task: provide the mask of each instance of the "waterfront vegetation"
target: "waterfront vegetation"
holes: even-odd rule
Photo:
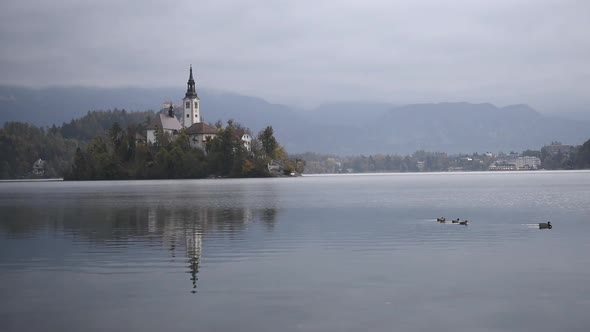
[[[566,152],[553,153],[546,147],[536,150],[527,150],[520,153],[513,152],[496,154],[486,153],[479,153],[450,155],[440,152],[417,151],[411,155],[385,154],[349,156],[343,157],[314,153],[307,153],[299,154],[292,156],[306,161],[306,173],[316,173],[320,174],[331,173],[368,173],[391,172],[430,172],[453,171],[487,171],[493,163],[501,159],[523,156],[539,157],[541,164],[538,169],[556,170],[590,169],[590,139],[582,145],[573,146]]]
[[[161,131],[156,133],[158,139],[156,145],[137,142],[136,134],[144,133],[146,126],[154,115],[153,112],[129,113],[123,110],[89,112],[84,118],[74,120],[60,127],[40,128],[24,123],[12,122],[6,123],[0,131],[0,153],[2,160],[0,167],[0,176],[5,179],[16,178],[35,177],[31,172],[33,162],[39,159],[45,160],[44,173],[36,177],[63,177],[72,180],[152,179],[222,177],[260,177],[271,176],[267,166],[269,160],[280,160],[286,173],[303,172],[303,163],[288,159],[286,151],[277,141],[271,126],[264,129],[253,139],[251,152],[246,149],[235,131],[248,129],[230,120],[224,128],[219,121],[216,125],[218,130],[217,136],[208,143],[205,151],[189,147],[189,138],[183,130],[173,138]]]
[[[182,131],[173,139],[162,132],[157,133],[159,139],[157,144],[147,144],[137,143],[136,134],[144,134],[147,125],[155,115],[153,111],[141,112],[130,112],[115,109],[107,111],[91,111],[85,116],[62,125],[43,128],[20,122],[7,122],[0,130],[0,178],[5,179],[32,178],[32,177],[78,179],[83,180],[196,178],[213,177],[259,177],[270,176],[267,165],[270,160],[278,160],[283,164],[285,173],[295,172],[302,173],[304,168],[307,173],[420,172],[441,171],[485,171],[500,158],[516,155],[538,157],[541,161],[540,168],[549,170],[560,169],[590,169],[590,139],[581,145],[555,153],[545,147],[538,150],[527,150],[520,153],[499,154],[479,153],[451,155],[441,152],[418,151],[410,155],[384,154],[341,157],[314,153],[289,155],[277,141],[272,127],[267,127],[254,137],[251,151],[247,151],[235,133],[248,129],[230,120],[224,127],[219,120],[215,125],[218,130],[217,136],[207,144],[206,151],[191,148],[188,136]],[[33,174],[32,165],[39,159],[44,161],[43,174]]]

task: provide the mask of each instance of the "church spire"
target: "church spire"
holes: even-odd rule
[[[187,83],[187,91],[185,97],[191,99],[198,98],[198,96],[196,92],[195,82],[193,77],[192,66],[191,64],[190,66],[190,70],[189,79]]]

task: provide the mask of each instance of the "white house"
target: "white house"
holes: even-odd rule
[[[541,161],[540,158],[533,156],[523,156],[517,158],[515,164],[518,170],[534,170],[538,169],[541,165]]]
[[[252,137],[249,133],[242,129],[238,129],[237,131],[236,129],[236,135],[237,135],[239,139],[241,139],[247,151],[250,152],[252,151]]]
[[[35,175],[44,175],[46,161],[45,161],[40,158],[33,164],[33,168],[32,173]]]

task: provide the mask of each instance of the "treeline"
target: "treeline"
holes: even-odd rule
[[[297,171],[302,172],[303,163],[288,161],[286,151],[276,140],[272,127],[265,128],[252,140],[251,151],[246,150],[237,132],[249,132],[248,129],[230,120],[224,128],[219,120],[215,125],[218,129],[217,136],[207,144],[205,152],[191,147],[186,133],[182,130],[173,139],[161,131],[157,133],[158,140],[156,144],[137,144],[136,134],[145,135],[145,129],[155,115],[153,111],[143,112],[129,112],[116,109],[105,111],[92,111],[80,119],[75,119],[60,126],[41,128],[25,123],[7,122],[0,130],[0,179],[31,178],[40,177],[49,178],[62,177],[75,180],[199,178],[208,177],[253,177],[270,176],[267,165],[270,160],[280,160],[285,172]],[[39,158],[44,161],[44,174],[33,174],[33,165]]]
[[[68,123],[64,123],[60,128],[52,126],[51,131],[59,131],[64,138],[71,139],[75,139],[88,142],[94,138],[103,135],[116,123],[123,128],[131,127],[136,131],[141,132],[145,129],[145,125],[148,124],[155,115],[154,111],[134,112],[128,112],[124,109],[120,110],[116,108],[114,110],[100,111],[93,111],[89,112],[82,118],[72,120]]]
[[[437,152],[418,151],[413,154],[404,156],[393,154],[381,154],[365,156],[363,155],[357,156],[339,157],[331,155],[324,155],[313,153],[306,153],[295,155],[298,158],[303,158],[306,162],[306,173],[359,173],[382,172],[391,172],[446,171],[451,167],[463,168],[463,170],[478,171],[487,169],[493,160],[483,155],[462,155],[450,157],[445,153]]]
[[[190,148],[187,135],[181,131],[175,140],[160,133],[161,138],[156,145],[136,144],[135,133],[145,134],[145,129],[151,118],[155,116],[154,112],[129,112],[116,109],[105,111],[92,111],[82,118],[73,120],[60,126],[41,128],[24,123],[8,122],[0,129],[0,178],[5,179],[41,177],[64,177],[70,179],[138,179],[222,177],[244,177],[269,176],[267,165],[271,159],[278,160],[286,173],[293,171],[301,173],[305,165],[306,173],[386,172],[444,171],[450,170],[485,171],[495,161],[494,157],[475,153],[449,156],[445,153],[420,151],[404,156],[393,154],[342,157],[309,153],[294,155],[289,159],[283,147],[276,140],[271,126],[257,134],[252,143],[252,151],[247,151],[235,133],[246,129],[230,120],[224,128],[220,122],[215,125],[218,129],[217,137],[209,142],[205,151]],[[583,144],[564,152],[553,153],[546,148],[524,151],[522,155],[540,157],[543,169],[590,169],[590,139]],[[43,175],[32,173],[33,165],[37,159],[45,160]]]
[[[578,146],[573,146],[569,149],[564,151],[559,150],[556,154],[551,152],[548,146],[543,147],[541,150],[527,150],[522,153],[523,156],[531,156],[538,157],[541,161],[541,168],[548,170],[561,170],[584,169],[590,168],[590,139],[583,144]],[[553,143],[561,144],[558,141]]]
[[[252,142],[250,152],[246,148],[237,132],[249,131],[230,120],[224,128],[218,123],[217,135],[207,143],[205,151],[190,147],[189,136],[182,129],[176,137],[171,137],[160,129],[156,134],[157,140],[155,144],[136,143],[135,132],[131,126],[125,131],[116,122],[110,129],[107,137],[98,136],[89,143],[87,149],[77,148],[72,171],[65,175],[66,180],[107,180],[130,179],[170,179],[216,177],[265,177],[270,176],[267,165],[271,159],[285,159],[286,155],[283,148],[275,139],[272,127],[264,128]]]
[[[62,177],[71,170],[77,148],[84,149],[93,137],[105,136],[114,123],[124,124],[137,130],[142,130],[149,118],[154,116],[154,112],[136,112],[132,113],[117,109],[104,111],[92,111],[80,119],[75,119],[60,126],[53,126],[45,128],[36,127],[27,123],[13,122],[6,122],[0,130],[0,179],[32,178],[37,177],[49,178]],[[41,176],[32,173],[33,164],[39,159],[45,160],[44,172]]]
[[[545,147],[538,151],[525,151],[530,155],[537,155],[542,161],[542,168],[550,170],[561,170],[582,169],[586,169],[590,168],[590,139],[581,145],[572,147],[568,152],[549,153],[551,152]]]
[[[36,160],[41,159],[46,161],[43,177],[47,177],[51,178],[60,177],[71,168],[76,148],[82,144],[76,140],[64,138],[59,130],[49,130],[24,123],[14,122],[7,122],[0,130],[0,178],[5,179],[11,179],[28,177],[32,177],[32,166]]]
[[[410,155],[403,156],[395,154],[381,154],[365,156],[364,155],[343,157],[313,153],[306,153],[294,155],[294,157],[300,158],[306,161],[306,173],[359,173],[382,172],[425,172],[454,170],[471,171],[486,171],[491,164],[495,162],[497,157],[506,157],[475,153],[471,154],[448,155],[440,152],[417,151]],[[565,152],[552,153],[545,147],[540,150],[527,150],[522,153],[523,156],[535,156],[541,160],[541,168],[551,170],[590,169],[590,139],[582,145],[573,147]]]

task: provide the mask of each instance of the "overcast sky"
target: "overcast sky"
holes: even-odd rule
[[[353,100],[387,101],[397,103],[452,101],[490,102],[498,104],[527,103],[541,110],[581,109],[590,102],[590,1],[536,0],[445,1],[441,0],[358,0],[215,0],[209,1],[187,0],[168,1],[154,0],[129,1],[119,0],[13,0],[3,4],[0,14],[0,83],[38,87],[58,85],[178,87],[184,89],[189,64],[193,64],[199,86],[227,90],[261,97],[270,101],[308,107],[324,102]]]

